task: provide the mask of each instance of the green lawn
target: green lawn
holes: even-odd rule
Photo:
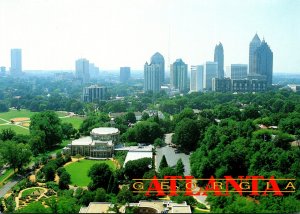
[[[37,190],[44,190],[42,188],[36,187],[35,188],[31,188],[26,190],[22,192],[22,197],[26,197],[26,196],[30,195]]]
[[[82,186],[80,187],[87,186],[90,182],[91,181],[90,177],[87,176],[88,172],[92,165],[93,165],[97,163],[105,163],[109,165],[112,170],[115,170],[116,168],[115,164],[110,160],[80,160],[79,162],[75,162],[70,164],[65,167],[67,171],[71,176],[71,184],[73,185]]]
[[[77,116],[73,117],[60,118],[63,123],[70,123],[72,124],[74,128],[79,129],[80,126],[84,119],[81,117],[75,117]]]
[[[29,130],[24,128],[18,127],[20,126],[12,125],[0,125],[0,132],[2,129],[6,129],[10,128],[16,132],[18,134],[30,135],[29,134]]]
[[[24,109],[19,110],[21,111],[15,110],[9,110],[9,112],[0,113],[0,118],[2,118],[9,121],[10,119],[22,117],[26,117],[30,118],[31,116],[35,114],[35,112],[31,112],[31,111]]]
[[[56,111],[56,113],[58,116],[59,117],[63,117],[68,115],[68,112],[60,111]]]
[[[14,172],[13,169],[7,169],[5,173],[4,174],[0,176],[0,185],[11,176],[12,176]]]

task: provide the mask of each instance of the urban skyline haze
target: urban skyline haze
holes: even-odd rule
[[[124,66],[130,66],[132,70],[143,70],[144,63],[156,52],[160,52],[164,56],[166,65],[166,71],[170,71],[168,66],[178,58],[182,58],[189,66],[202,64],[208,61],[213,61],[215,44],[222,42],[224,50],[224,65],[237,64],[248,64],[249,58],[249,44],[255,34],[259,34],[261,39],[265,38],[274,54],[274,72],[298,72],[300,67],[300,56],[297,51],[300,47],[298,40],[300,36],[300,0],[248,0],[244,1],[234,0],[189,0],[185,1],[175,0],[152,0],[148,1],[132,0],[123,1],[119,0],[106,1],[102,0],[91,0],[87,1],[79,0],[0,0],[0,27],[1,31],[0,44],[0,66],[10,67],[10,48],[22,48],[22,62],[23,70],[75,70],[74,63],[77,58],[86,58],[92,61],[102,70],[116,70]]]

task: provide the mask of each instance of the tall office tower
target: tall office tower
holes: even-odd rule
[[[216,62],[207,62],[204,64],[203,75],[203,88],[207,91],[211,91],[212,89],[212,79],[218,77],[218,63]]]
[[[103,86],[101,87],[97,85],[92,85],[88,87],[85,87],[83,90],[83,101],[86,102],[92,102],[101,100],[105,100],[106,98],[106,96],[107,88]]]
[[[89,63],[89,72],[90,78],[94,79],[98,79],[100,77],[99,74],[99,68],[97,66],[96,67],[94,63]]]
[[[255,69],[256,67],[255,73],[259,75],[263,75],[266,77],[267,83],[269,86],[272,85],[273,67],[273,53],[267,43],[266,43],[264,39],[261,43],[261,44],[256,50],[254,54]]]
[[[247,64],[231,64],[231,66],[229,66],[229,68],[230,78],[234,80],[239,80],[246,79],[247,77],[247,68],[248,68]]]
[[[203,91],[203,65],[198,65],[196,66],[191,66],[191,70],[190,87],[190,91],[193,92],[198,92]]]
[[[2,66],[0,68],[0,76],[5,76],[6,74],[6,67]]]
[[[158,52],[157,52],[151,57],[151,61],[150,64],[155,64],[159,66],[160,78],[160,84],[162,85],[164,83],[165,79],[165,61],[163,56]]]
[[[251,42],[250,41],[249,50],[249,74],[252,75],[256,73],[255,56],[254,57],[256,49],[261,45],[261,41],[257,34],[255,34],[255,35]]]
[[[183,92],[187,90],[188,89],[187,86],[187,64],[186,64],[181,60],[183,59],[177,59],[172,65],[171,63],[170,73],[170,77],[171,87],[174,89],[179,89],[179,91]]]
[[[224,52],[223,47],[221,41],[219,44],[215,46],[214,57],[214,62],[217,62],[218,64],[218,77],[219,79],[223,79],[224,77]]]
[[[125,83],[127,83],[130,78],[131,73],[130,68],[131,67],[120,67],[120,82]]]
[[[10,74],[14,76],[18,76],[21,75],[22,71],[22,50],[20,49],[11,49],[11,63]]]
[[[160,91],[161,86],[164,81],[165,68],[164,70],[165,64],[164,59],[162,55],[160,53],[156,52],[151,58],[151,61],[149,65],[148,62],[145,63],[144,68],[144,91],[151,91],[156,92]]]
[[[81,80],[82,83],[86,83],[89,82],[90,78],[89,69],[89,61],[86,59],[81,58],[81,59],[76,60],[76,68],[75,75],[77,79]]]

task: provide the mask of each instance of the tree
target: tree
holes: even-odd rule
[[[79,159],[83,157],[82,156],[81,154],[77,154],[76,153],[75,158],[77,158],[77,162],[79,162]]]
[[[132,202],[133,198],[132,190],[131,192],[128,188],[124,186],[119,192],[117,196],[117,201],[122,204],[128,203]]]
[[[30,125],[29,130],[30,128],[30,133],[33,133],[38,130],[44,132],[45,136],[45,144],[48,149],[62,142],[62,133],[61,122],[56,113],[52,111],[47,111],[39,113],[38,113],[32,116]]]
[[[30,141],[29,139],[29,144],[34,155],[39,155],[37,154],[41,153],[45,152],[45,132],[44,132],[40,130],[33,130],[31,134]]]
[[[184,165],[181,158],[177,161],[176,166],[176,168],[175,169],[178,175],[183,175],[185,170],[184,169]]]
[[[124,117],[125,117],[125,121],[127,121],[129,123],[136,123],[136,118],[134,113],[133,112],[129,112],[127,113],[126,113]]]
[[[175,132],[173,136],[172,137],[172,142],[177,145],[178,145],[181,150],[186,151],[192,151],[196,149],[197,147],[197,143],[199,139],[200,133],[197,122],[193,120],[188,118],[184,118],[183,120],[176,125]]]
[[[55,166],[53,164],[49,164],[49,163],[45,165],[42,170],[45,176],[45,180],[48,181],[53,181],[55,177]]]
[[[90,189],[93,190],[99,188],[108,188],[110,182],[113,177],[113,175],[112,171],[108,165],[104,163],[99,163],[101,164],[94,164],[90,169],[88,173],[88,175],[91,179],[92,181],[89,186]]]
[[[72,123],[62,123],[61,127],[62,127],[63,138],[65,139],[69,139],[77,133],[77,130],[74,128]]]
[[[141,119],[143,121],[147,121],[145,120],[149,119],[149,117],[150,117],[148,113],[144,112],[143,111]]]
[[[0,112],[8,112],[9,110],[8,106],[7,105],[7,104],[2,101],[0,101]]]
[[[106,193],[105,189],[101,188],[98,188],[96,191],[95,197],[94,201],[99,202],[105,202],[106,200]]]
[[[129,161],[125,164],[124,174],[130,179],[135,178],[142,178],[145,173],[146,172],[150,170],[149,166],[152,166],[152,159],[150,158],[141,158],[141,159]]]
[[[168,167],[168,165],[165,155],[164,156],[163,154],[162,159],[160,163],[159,168],[160,170],[166,167]]]
[[[58,212],[56,213],[64,213],[69,214],[78,213],[80,208],[80,206],[78,204],[76,199],[72,197],[64,196],[60,197],[59,197],[57,201],[57,206]]]
[[[20,209],[18,209],[17,213],[52,213],[50,208],[49,207],[47,208],[44,206],[43,206],[41,202],[37,201],[38,202],[34,202],[30,203],[26,206]]]
[[[4,160],[15,170],[18,169],[18,170],[22,169],[23,166],[27,165],[30,161],[32,154],[28,145],[21,144],[23,143],[18,144],[12,141],[7,141],[2,144],[2,147],[0,151]]]
[[[69,185],[71,181],[71,177],[70,175],[67,171],[63,171],[65,172],[62,172],[59,178],[59,188],[62,189],[69,189]]]
[[[16,132],[10,128],[6,128],[8,129],[2,129],[0,136],[0,137],[2,141],[11,140],[16,136]]]

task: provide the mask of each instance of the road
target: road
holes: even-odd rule
[[[163,155],[165,155],[168,165],[171,167],[175,166],[178,160],[181,158],[184,165],[184,170],[185,168],[184,175],[190,175],[190,166],[189,155],[187,155],[183,153],[175,153],[175,148],[173,148],[169,146],[171,142],[172,137],[172,133],[165,135],[165,144],[166,142],[167,146],[161,148],[157,148],[156,150],[155,161],[156,170],[158,170],[159,166],[161,160]]]
[[[4,186],[0,188],[0,199],[2,196],[3,198],[5,194],[15,185],[22,179],[19,175],[18,177],[14,177],[12,180],[7,182]]]

